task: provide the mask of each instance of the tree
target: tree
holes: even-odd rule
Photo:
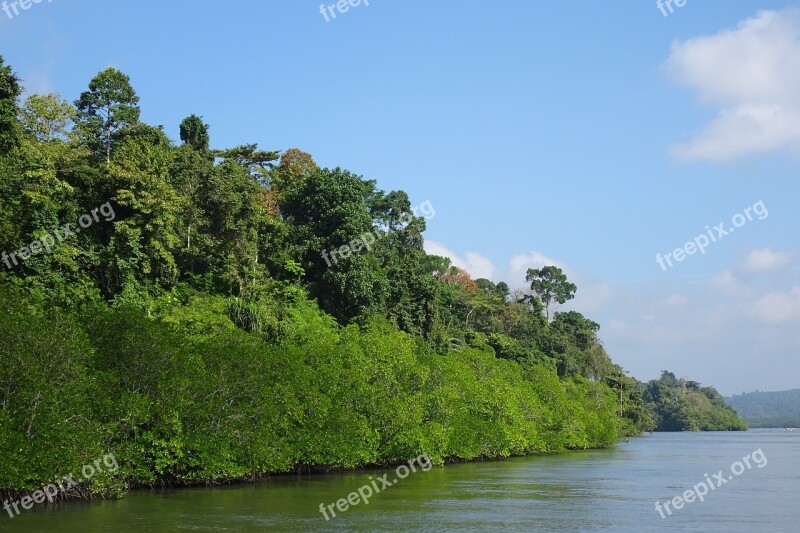
[[[92,187],[86,187],[83,179],[88,152],[74,145],[69,127],[75,110],[56,94],[30,96],[19,111],[13,151],[0,155],[0,249],[14,250],[31,241],[51,238],[54,229],[75,221],[86,209],[86,198],[93,194]],[[24,277],[28,286],[48,291],[53,300],[72,305],[87,296],[97,294],[90,287],[95,284],[89,272],[97,257],[87,244],[92,239],[88,231],[48,248],[46,253],[35,255],[14,266],[17,274]],[[102,203],[91,203],[91,207],[96,207]]]
[[[428,274],[441,281],[450,269],[452,265],[452,259],[446,257],[429,254],[423,257],[421,261],[423,271]]]
[[[29,96],[19,113],[25,135],[21,141],[18,154],[24,166],[15,176],[16,188],[21,194],[19,199],[24,207],[16,216],[16,226],[35,234],[39,231],[49,231],[54,226],[73,220],[78,214],[76,187],[74,176],[76,169],[82,167],[88,154],[85,150],[77,148],[71,143],[69,127],[74,115],[74,108],[56,94]]]
[[[328,269],[323,273],[319,282],[314,285],[322,307],[344,324],[354,320],[364,320],[371,315],[380,313],[383,309],[389,290],[389,281],[379,267],[375,259],[367,255],[354,254]]]
[[[393,232],[407,225],[415,225],[422,233],[426,228],[424,217],[414,217],[408,195],[403,191],[392,191],[385,195],[383,191],[377,191],[374,195],[370,195],[369,204],[368,206],[374,223],[384,227]]]
[[[16,162],[17,158],[12,156],[12,152],[19,147],[22,137],[22,129],[17,117],[18,113],[18,100],[21,90],[19,80],[10,67],[4,65],[4,59],[0,55],[0,244],[5,250],[20,243],[15,239],[20,231],[18,221],[14,215],[18,209],[20,198],[18,182],[20,172]]]
[[[268,151],[258,150],[258,144],[247,144],[238,146],[234,148],[222,150],[216,150],[213,152],[214,156],[227,160],[235,161],[240,165],[247,170],[250,175],[257,181],[263,185],[267,184],[269,180],[270,172],[273,167],[273,162],[279,159],[279,151]]]
[[[495,290],[498,295],[502,297],[504,301],[509,297],[510,293],[510,289],[508,285],[504,282],[499,282],[496,286]]]
[[[667,370],[662,370],[661,376],[660,376],[659,380],[667,386],[674,388],[678,387],[679,381],[675,375],[675,374]]]
[[[553,329],[568,335],[572,342],[582,351],[587,351],[598,342],[596,334],[600,328],[599,324],[584,317],[580,312],[572,311],[567,312],[556,312],[552,324]]]
[[[143,281],[169,288],[178,280],[178,269],[174,254],[179,249],[182,238],[176,233],[178,215],[181,207],[179,196],[170,182],[170,171],[172,167],[174,154],[172,144],[161,129],[139,123],[120,138],[118,147],[109,166],[108,185],[112,188],[109,195],[116,210],[116,218],[113,225],[100,226],[113,228],[109,245],[110,261],[105,287],[108,294],[112,295],[134,286],[133,281]]]
[[[610,370],[611,361],[596,335],[601,325],[584,317],[580,312],[570,311],[565,313],[556,312],[550,328],[550,338],[555,340],[554,345],[562,344],[562,348],[554,350],[559,356],[559,370],[562,375],[581,375],[589,379],[602,379]]]
[[[247,166],[233,159],[226,159],[214,168],[209,181],[201,184],[200,195],[201,209],[208,223],[202,238],[207,240],[204,259],[208,262],[210,272],[224,292],[244,296],[257,280],[259,269],[259,238],[258,231],[266,214],[260,203],[260,194],[264,188],[247,172]]]
[[[499,296],[505,301],[508,297],[510,293],[510,290],[508,286],[505,282],[500,282],[495,285],[494,283],[489,280],[484,278],[480,278],[475,281],[481,291],[487,294]]]
[[[199,117],[193,114],[182,121],[180,125],[180,138],[183,143],[188,145],[197,151],[205,152],[209,150],[210,137],[209,136],[209,126],[202,121],[202,117]]]
[[[363,316],[367,309],[382,309],[387,294],[385,274],[369,250],[351,251],[349,244],[363,235],[372,233],[373,229],[370,215],[364,201],[365,181],[350,172],[337,168],[333,170],[322,169],[305,178],[296,189],[289,190],[282,203],[282,213],[293,226],[292,238],[296,256],[307,273],[311,294],[318,298],[324,309],[342,321]],[[327,259],[323,254],[344,250],[346,254]]]
[[[39,143],[52,143],[56,141],[64,141],[68,140],[69,127],[73,120],[75,113],[75,109],[57,94],[52,93],[45,95],[33,95],[28,97],[20,113],[20,118],[24,129],[34,137]]]
[[[20,85],[19,80],[13,72],[10,66],[5,66],[3,57],[0,55],[0,154],[6,153],[18,145],[20,139],[21,131],[20,125],[17,119],[18,107],[18,99],[22,89]]]
[[[108,68],[95,76],[90,82],[88,91],[83,92],[75,104],[78,111],[78,122],[85,135],[86,141],[97,153],[105,153],[106,162],[110,162],[112,146],[115,134],[121,129],[134,125],[139,122],[140,110],[138,106],[139,98],[130,84],[130,80],[128,76],[113,68]]]
[[[208,204],[204,195],[210,193],[208,185],[211,181],[214,170],[213,161],[202,152],[197,150],[187,143],[176,149],[174,162],[171,171],[171,183],[180,195],[182,204],[180,211],[180,227],[179,232],[182,237],[182,247],[181,258],[184,264],[184,271],[192,274],[196,273],[195,266],[200,266],[201,271],[205,270],[203,264],[210,251],[210,238],[201,232],[208,227],[207,218],[203,206]]]
[[[544,305],[547,319],[549,320],[549,306],[553,301],[562,304],[569,300],[573,299],[577,289],[576,285],[568,281],[566,276],[561,269],[555,266],[546,266],[541,269],[528,269],[526,277],[526,280],[531,283],[530,287],[533,293],[541,300]]]
[[[296,190],[306,178],[316,172],[318,168],[311,155],[296,148],[292,148],[284,152],[277,167],[270,172],[269,181],[269,189],[263,192],[263,204],[270,214],[277,219],[283,200],[292,190]]]
[[[210,143],[209,126],[202,121],[202,117],[192,114],[180,123],[180,138],[184,144],[177,149],[171,175],[172,184],[180,195],[182,204],[180,212],[180,233],[184,244],[180,256],[182,271],[193,277],[198,266],[201,272],[206,270],[208,265],[207,259],[211,254],[211,239],[207,233],[208,223],[203,207],[209,205],[205,197],[213,193],[208,187],[214,172],[214,161],[209,147]]]
[[[725,403],[720,394],[712,387],[690,387],[688,383],[699,384],[675,377],[675,373],[664,370],[659,379],[650,381],[645,388],[643,398],[650,411],[655,415],[657,422],[656,431],[692,431],[743,430],[747,429],[746,423],[739,419],[735,411]]]
[[[282,194],[291,189],[296,189],[303,180],[318,170],[318,168],[311,155],[296,148],[292,148],[285,151],[280,160],[271,177],[271,188],[277,193]]]

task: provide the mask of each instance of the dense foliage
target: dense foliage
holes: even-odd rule
[[[786,391],[768,392],[759,391],[737,395],[726,398],[726,402],[733,407],[742,418],[746,420],[751,427],[786,427],[793,428],[800,427],[800,388]]]
[[[657,431],[734,431],[747,429],[747,424],[737,416],[736,412],[724,402],[723,398],[714,387],[702,387],[696,382],[684,379],[679,379],[671,372],[663,371],[660,379],[650,381],[645,391],[644,398],[651,410],[656,413]]]
[[[556,266],[528,272],[531,289],[512,294],[506,284],[471,278],[444,258],[425,254],[422,235],[427,225],[403,191],[387,192],[347,170],[319,168],[310,155],[299,150],[265,151],[252,144],[212,150],[209,126],[194,114],[179,124],[181,145],[174,144],[161,128],[141,123],[137,96],[126,75],[111,68],[98,74],[72,106],[57,95],[35,95],[20,103],[21,84],[0,57],[0,402],[0,490],[31,490],[110,452],[120,464],[112,477],[91,479],[94,492],[112,492],[139,485],[198,483],[251,478],[269,473],[353,467],[401,461],[425,452],[436,461],[497,457],[603,446],[654,426],[643,400],[644,386],[613,364],[597,337],[599,325],[575,311],[550,315],[550,303],[570,300],[577,289]],[[373,236],[367,247],[357,239]]]
[[[193,295],[180,305],[169,305],[159,321],[146,317],[138,308],[96,306],[77,317],[20,303],[20,295],[4,288],[0,301],[0,334],[6,342],[0,385],[6,403],[3,408],[0,477],[5,487],[32,489],[63,471],[113,452],[120,464],[115,485],[108,479],[104,488],[246,478],[266,473],[321,468],[352,468],[360,465],[401,461],[425,449],[435,461],[528,454],[609,445],[619,438],[616,394],[602,384],[581,379],[565,381],[544,367],[527,368],[495,357],[491,349],[467,348],[444,357],[427,350],[413,337],[380,319],[363,326],[340,327],[311,302],[261,304],[264,315],[285,317],[270,334],[246,334],[223,315],[226,304],[223,298]]]

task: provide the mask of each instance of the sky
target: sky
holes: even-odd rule
[[[203,0],[46,0],[0,11],[0,53],[23,80],[27,94],[56,92],[73,102],[95,74],[111,65],[129,75],[140,98],[143,121],[160,126],[177,142],[179,121],[193,113],[204,116],[217,149],[256,141],[263,149],[299,148],[311,153],[320,166],[344,168],[378,182],[380,189],[408,191],[414,206],[429,200],[436,210],[425,234],[427,251],[449,257],[472,275],[524,287],[527,268],[559,265],[578,286],[576,298],[559,309],[576,309],[601,324],[600,336],[613,359],[642,381],[656,378],[664,368],[725,393],[800,388],[800,247],[797,173],[800,168],[800,2],[745,0],[687,0],[683,6],[638,0],[608,2],[505,0],[368,0],[341,13],[331,0],[231,0],[223,3]]]

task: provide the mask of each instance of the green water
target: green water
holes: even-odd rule
[[[321,476],[279,477],[253,485],[203,489],[134,492],[117,501],[35,508],[12,519],[5,513],[0,519],[0,530],[13,532],[176,531],[358,531],[486,531],[497,532],[540,531],[740,531],[754,533],[777,531],[800,532],[800,434],[776,430],[752,430],[746,433],[671,433],[640,437],[611,449],[580,452],[562,456],[525,458],[437,467],[398,479],[394,469]],[[656,500],[666,502],[722,470],[726,479],[732,476],[731,465],[760,448],[767,462],[761,469],[752,459],[750,468],[707,494],[704,502],[694,501],[662,518],[655,509]],[[393,485],[372,496],[368,504],[359,503],[334,517],[326,521],[319,509],[321,503],[332,504],[386,473]]]

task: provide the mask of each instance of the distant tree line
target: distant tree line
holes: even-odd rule
[[[683,378],[679,379],[671,372],[663,371],[659,380],[650,381],[645,390],[644,398],[648,407],[656,416],[656,431],[724,431],[747,430],[747,424],[737,416],[736,411],[726,404],[723,398],[714,387],[702,387],[699,383]]]
[[[800,389],[771,392],[763,392],[759,391],[732,396],[726,400],[737,412],[744,419],[753,427],[781,427],[796,428],[800,427]]]

